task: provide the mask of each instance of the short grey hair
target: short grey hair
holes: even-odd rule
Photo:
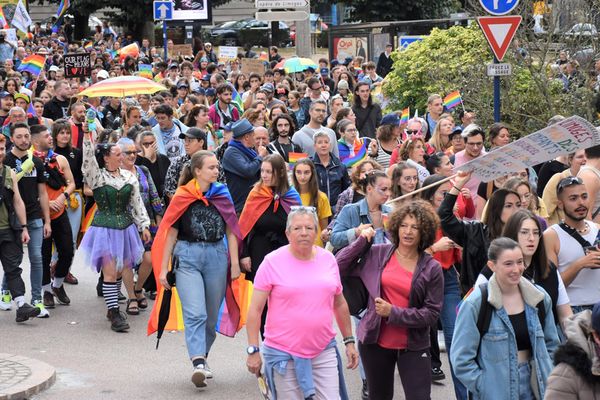
[[[319,138],[323,137],[327,138],[331,145],[331,139],[327,132],[323,131],[324,130],[320,130],[316,132],[313,137],[313,143],[316,144],[316,143]]]
[[[16,113],[22,113],[26,115],[26,113],[24,109],[22,107],[18,106],[15,106],[11,108],[9,112],[9,116],[11,116],[15,114]]]
[[[292,221],[295,216],[308,215],[312,217],[315,226],[315,230],[317,233],[319,227],[318,223],[318,219],[317,212],[310,209],[310,207],[303,206],[299,206],[294,208],[289,212],[286,224],[286,232],[290,232]]]

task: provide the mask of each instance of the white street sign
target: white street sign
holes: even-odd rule
[[[497,64],[488,64],[487,67],[487,76],[507,76],[511,75],[512,71],[512,65],[507,63],[499,63]]]
[[[255,0],[255,7],[258,9],[281,9],[298,8],[302,8],[308,6],[307,0]]]
[[[262,12],[258,11],[260,12],[256,12],[255,17],[257,20],[266,21],[301,21],[309,19],[309,14],[304,11],[272,11]]]

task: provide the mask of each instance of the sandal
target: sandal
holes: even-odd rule
[[[134,290],[135,295],[138,303],[139,309],[145,309],[148,307],[148,303],[146,298],[143,294],[143,289],[139,289],[141,290]],[[141,294],[141,298],[140,296]]]
[[[130,315],[139,315],[140,310],[139,309],[138,299],[128,299],[127,302],[126,313]]]

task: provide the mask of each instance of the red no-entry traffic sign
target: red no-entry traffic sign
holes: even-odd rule
[[[476,18],[493,52],[498,60],[502,61],[511,43],[522,20],[521,16],[489,16]]]

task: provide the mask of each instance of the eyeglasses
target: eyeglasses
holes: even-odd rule
[[[318,87],[311,88],[312,91],[320,91],[322,88],[322,86],[318,86]]]
[[[125,151],[122,153],[128,156],[137,154],[137,151]]]
[[[467,142],[466,144],[467,146],[476,147],[481,147],[483,146],[483,142]]]
[[[557,188],[557,194],[559,194],[566,188],[573,185],[583,185],[583,182],[580,177],[572,176],[563,179],[558,183]]]

